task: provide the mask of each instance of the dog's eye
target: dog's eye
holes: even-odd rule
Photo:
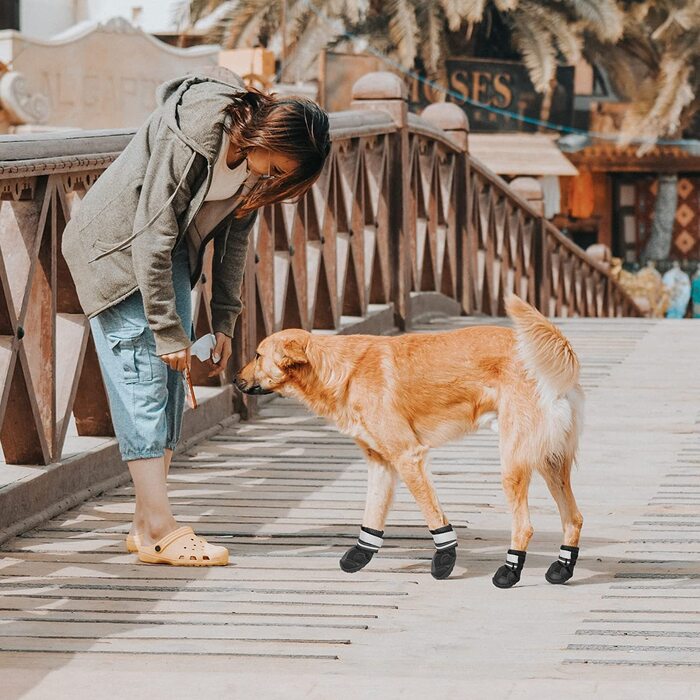
[[[255,358],[253,359],[257,359],[256,360],[260,358],[260,354],[256,352],[255,354]]]

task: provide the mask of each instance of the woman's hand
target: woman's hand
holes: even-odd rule
[[[216,344],[211,354],[211,363],[214,367],[209,373],[209,378],[221,374],[227,368],[232,352],[232,339],[223,333],[218,332],[215,334],[216,340]]]
[[[160,356],[161,360],[165,362],[170,368],[176,371],[183,371],[186,369],[190,369],[191,365],[191,356],[190,349],[189,347],[173,353],[165,354]]]

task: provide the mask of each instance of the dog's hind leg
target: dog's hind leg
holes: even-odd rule
[[[578,507],[571,487],[570,476],[572,464],[572,459],[568,457],[558,460],[548,460],[547,466],[541,470],[550,491],[558,507],[562,523],[564,543],[561,547],[558,560],[552,563],[545,575],[547,581],[553,584],[563,584],[572,577],[579,551],[578,546],[583,519]]]
[[[443,511],[432,483],[426,469],[426,460],[427,448],[421,447],[402,454],[395,462],[394,466],[416,501],[423,514],[434,541],[436,549],[431,566],[431,575],[437,579],[445,579],[450,575],[456,562],[456,556],[457,538]]]
[[[396,473],[390,465],[381,458],[379,454],[358,439],[358,443],[368,460],[368,481],[366,505],[360,533],[357,544],[350,548],[343,556],[340,561],[340,566],[345,572],[354,573],[364,568],[379,550],[383,543],[384,525],[393,497],[396,481]]]
[[[503,465],[502,482],[504,491],[512,512],[511,544],[506,556],[506,563],[499,568],[491,580],[498,588],[510,588],[520,580],[520,575],[525,562],[527,546],[534,532],[530,519],[528,500],[528,494],[532,471],[529,465],[502,454]]]

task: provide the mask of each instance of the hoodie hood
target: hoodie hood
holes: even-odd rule
[[[245,86],[242,79],[231,71],[219,66],[213,66],[161,84],[156,91],[156,98],[161,110],[162,118],[174,134],[187,145],[212,163],[218,155],[224,123],[227,117],[226,110],[230,106],[233,99],[245,92]]]

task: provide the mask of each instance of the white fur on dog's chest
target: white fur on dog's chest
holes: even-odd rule
[[[353,412],[342,412],[329,417],[334,421],[341,432],[355,439],[363,442],[369,447],[374,450],[378,450],[379,446],[376,440],[366,428],[357,413]]]

